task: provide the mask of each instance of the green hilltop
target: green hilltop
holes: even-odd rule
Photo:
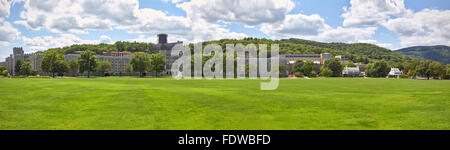
[[[219,44],[225,51],[226,44],[234,44],[241,43],[245,45],[250,44],[272,44],[279,44],[280,48],[280,54],[311,54],[330,53],[334,56],[340,55],[344,55],[346,59],[355,62],[360,62],[367,63],[371,60],[384,60],[394,62],[403,62],[412,60],[412,58],[406,55],[397,53],[388,49],[377,46],[372,44],[360,43],[349,44],[345,43],[325,43],[305,40],[292,38],[291,39],[273,40],[262,38],[245,38],[240,40],[234,39],[226,39],[203,42],[203,46],[212,43]],[[103,52],[116,51],[145,52],[149,52],[155,44],[151,43],[137,42],[125,42],[119,41],[113,44],[98,44],[94,45],[88,44],[75,45],[59,48],[53,48],[48,50],[56,50],[66,54],[70,54],[79,51],[91,50],[99,54]],[[194,43],[189,46],[193,48]],[[37,53],[43,53],[42,51]]]
[[[403,54],[408,55],[414,58],[421,59],[423,59],[437,61],[445,65],[446,64],[450,64],[450,47],[441,45],[437,45],[439,46],[418,46],[406,48],[394,51],[401,54]]]

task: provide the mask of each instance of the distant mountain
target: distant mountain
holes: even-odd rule
[[[349,55],[361,56],[365,56],[371,59],[384,60],[389,60],[397,62],[400,62],[405,60],[409,60],[408,56],[401,54],[395,52],[385,48],[377,46],[378,45],[363,43],[329,43],[319,42],[307,40],[292,38],[290,39],[284,39],[281,41],[286,42],[300,44],[308,45],[318,47],[331,49],[341,51],[345,53],[346,57]]]
[[[442,64],[450,64],[450,47],[441,45],[437,45],[439,46],[418,46],[406,48],[394,51],[401,54],[403,54],[408,55],[415,58],[420,59],[424,59],[436,61],[440,62]]]

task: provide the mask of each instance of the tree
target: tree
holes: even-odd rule
[[[51,73],[53,78],[54,76],[55,78],[55,73],[62,74],[68,71],[68,66],[65,60],[65,56],[57,51],[53,50],[49,51],[47,51],[47,52],[42,60],[41,64],[43,72]]]
[[[302,68],[304,75],[307,76],[311,77],[313,76],[313,72],[312,71],[316,72],[315,71],[315,65],[313,61],[308,60],[303,64]]]
[[[376,61],[378,62],[368,64],[366,71],[367,76],[372,77],[386,77],[388,74],[390,70],[390,69],[385,61]]]
[[[158,74],[164,71],[168,62],[164,55],[159,53],[154,53],[156,54],[151,54],[149,58],[150,58],[150,63],[149,70],[152,72],[157,74],[158,77]]]
[[[32,68],[30,75],[35,76],[37,76],[38,75],[38,71],[33,69]]]
[[[14,70],[15,75],[22,75],[20,73],[21,65],[25,62],[22,60],[18,60],[15,65]]]
[[[304,63],[302,60],[297,60],[292,66],[292,72],[295,74],[303,74],[303,69],[302,67]]]
[[[445,71],[442,72],[441,79],[450,79],[450,64],[447,64],[446,67]]]
[[[79,71],[79,66],[78,61],[77,59],[73,59],[69,61],[69,71],[73,76],[77,76],[76,75]]]
[[[66,62],[64,58],[58,63],[57,62],[56,69],[56,73],[61,76],[65,75],[63,74],[69,71],[69,66]]]
[[[350,67],[358,67],[353,63],[349,63],[345,66]]]
[[[279,77],[285,77],[286,75],[286,65],[282,63],[280,63],[279,66]],[[236,66],[235,69],[237,68]]]
[[[32,67],[30,63],[31,62],[23,62],[20,67],[20,74],[27,76],[31,75]]]
[[[96,53],[89,50],[85,51],[83,51],[80,56],[78,61],[79,67],[79,72],[82,73],[87,72],[88,74],[88,79],[90,76],[90,72],[94,72],[97,66],[98,60],[97,56],[95,55]]]
[[[7,68],[4,66],[0,66],[0,75],[2,75],[6,76],[8,72],[7,72]],[[6,72],[3,71],[5,71],[6,69]]]
[[[432,76],[432,71],[429,67],[432,62],[433,61],[427,60],[423,61],[422,61],[417,65],[415,71],[416,69],[416,74],[420,76],[425,77],[428,79]]]
[[[329,77],[333,76],[333,73],[328,67],[322,66],[320,70],[321,70],[321,71],[320,75],[325,77]]]
[[[100,61],[97,66],[97,71],[103,75],[101,76],[105,76],[106,73],[110,71],[111,67],[111,62],[107,61]]]
[[[332,72],[332,76],[335,77],[341,76],[342,72],[342,71],[344,67],[340,62],[341,61],[337,58],[333,58],[335,59],[330,59],[325,61],[324,67],[325,67],[331,70]]]
[[[7,76],[8,74],[8,70],[4,70],[0,73],[4,76]]]
[[[125,71],[129,76],[132,72],[133,74],[133,69],[131,64],[127,64],[125,70]]]
[[[150,58],[148,54],[143,52],[136,52],[138,53],[134,53],[131,57],[130,64],[132,65],[133,71],[138,72],[140,73],[140,77],[142,77],[146,74],[145,73],[149,71],[150,63]]]
[[[431,62],[428,66],[429,70],[431,71],[430,74],[431,77],[437,78],[441,75],[444,70],[445,69],[443,65],[438,62]]]

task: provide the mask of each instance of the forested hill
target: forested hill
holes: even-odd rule
[[[311,54],[330,53],[334,56],[339,55],[345,55],[346,58],[355,62],[361,62],[366,63],[370,60],[376,59],[377,60],[384,60],[396,62],[402,62],[407,61],[412,59],[411,57],[391,51],[391,50],[377,46],[372,44],[358,43],[353,44],[339,43],[326,43],[290,38],[292,39],[275,40],[252,38],[245,38],[241,40],[228,39],[224,39],[215,41],[210,41],[204,42],[204,46],[208,43],[215,43],[219,44],[223,47],[225,47],[225,44],[236,43],[241,43],[245,45],[250,43],[261,44],[280,44],[280,54]]]
[[[408,55],[415,58],[420,59],[426,59],[430,60],[437,61],[445,65],[446,64],[450,64],[450,47],[441,45],[437,45],[439,46],[419,46],[406,48],[395,51],[396,52],[403,54]]]
[[[204,46],[210,43],[215,43],[221,45],[225,51],[225,44],[234,44],[241,43],[245,45],[250,44],[266,44],[270,46],[272,44],[279,44],[281,54],[311,54],[330,53],[334,56],[341,55],[345,55],[346,59],[356,62],[368,63],[371,60],[377,59],[378,60],[385,60],[395,62],[403,62],[411,59],[411,57],[391,51],[387,49],[379,47],[375,45],[358,43],[356,44],[334,43],[325,43],[296,39],[275,40],[254,38],[245,38],[240,40],[232,39],[226,39],[211,41],[205,41],[203,44]],[[154,45],[153,43],[131,42],[123,42],[119,41],[113,44],[103,44],[91,45],[87,44],[79,45],[75,45],[59,48],[53,48],[49,50],[57,50],[66,54],[74,53],[78,51],[90,50],[100,54],[103,52],[114,51],[149,52]],[[190,44],[191,48],[193,48],[193,44]]]
[[[372,59],[376,59],[380,60],[382,59],[387,60],[391,60],[397,62],[405,60],[406,60],[410,59],[404,55],[395,52],[385,48],[377,46],[378,45],[363,43],[355,43],[351,44],[343,43],[326,43],[306,40],[300,39],[293,38],[289,39],[285,39],[281,41],[285,42],[308,45],[324,48],[326,48],[343,51],[345,53],[347,53],[347,56],[352,55],[361,56],[366,56]]]
[[[59,48],[52,48],[47,50],[56,50],[62,53],[67,54],[73,54],[77,52],[77,51],[81,51],[90,50],[95,52],[98,54],[102,54],[103,52],[120,51],[141,52],[146,52],[150,51],[153,47],[154,45],[153,43],[137,42],[125,42],[119,41],[112,44],[94,44],[96,45],[88,44],[77,44],[65,47]],[[39,53],[43,53],[46,51],[39,51],[41,52],[36,52]]]

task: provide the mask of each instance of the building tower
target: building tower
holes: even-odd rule
[[[324,64],[326,60],[328,60],[333,56],[329,53],[322,53],[321,55],[320,53],[320,58],[321,64]]]
[[[158,44],[167,44],[167,39],[168,35],[163,33],[159,34],[158,35]]]

